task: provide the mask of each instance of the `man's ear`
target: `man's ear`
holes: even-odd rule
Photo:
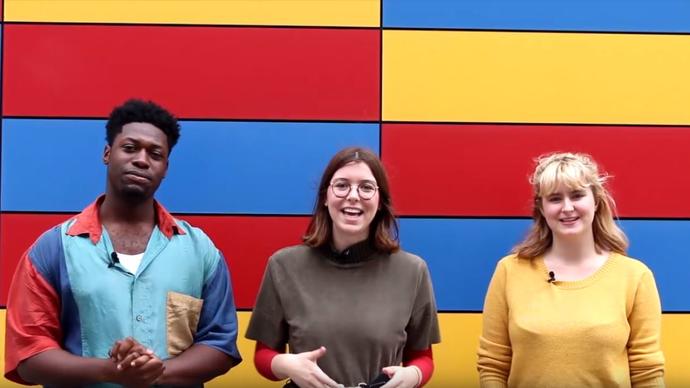
[[[106,166],[107,165],[109,164],[109,160],[111,149],[110,145],[105,144],[107,145],[104,147],[103,158],[103,162]]]

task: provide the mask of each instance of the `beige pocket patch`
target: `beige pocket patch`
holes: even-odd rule
[[[167,297],[167,348],[169,356],[176,356],[188,348],[193,344],[193,338],[196,333],[202,307],[203,300],[185,294],[174,292],[168,292]]]

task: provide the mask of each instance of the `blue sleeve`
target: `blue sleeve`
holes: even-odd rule
[[[202,292],[203,305],[194,341],[195,344],[201,344],[212,347],[232,357],[236,366],[242,360],[237,347],[237,336],[238,332],[237,317],[229,271],[223,255],[219,253],[220,257],[215,269],[204,285]]]

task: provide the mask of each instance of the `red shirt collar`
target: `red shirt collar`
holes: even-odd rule
[[[105,195],[101,195],[98,199],[88,206],[80,213],[74,217],[75,221],[66,233],[73,236],[88,234],[91,241],[95,244],[100,240],[102,233],[102,225],[100,221],[99,212],[100,206],[105,199]],[[175,234],[184,235],[184,231],[176,222],[172,216],[159,202],[154,200],[155,213],[157,218],[157,224],[162,233],[169,239]]]

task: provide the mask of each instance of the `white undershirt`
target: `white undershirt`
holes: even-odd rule
[[[120,253],[118,251],[117,256],[121,265],[129,272],[135,275],[143,258],[144,253],[143,252],[139,254],[131,255]]]

